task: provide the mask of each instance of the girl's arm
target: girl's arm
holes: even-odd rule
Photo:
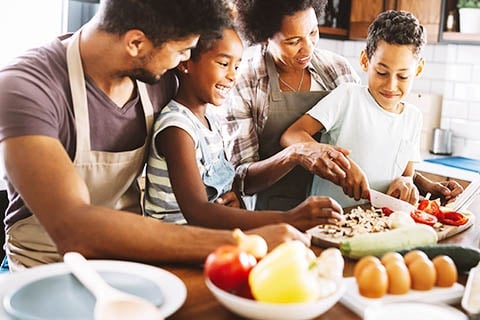
[[[189,224],[203,226],[211,228],[230,228],[237,227],[243,229],[249,229],[274,223],[285,222],[303,230],[321,223],[327,223],[336,220],[342,220],[342,209],[336,202],[329,198],[323,197],[311,197],[297,207],[285,213],[278,211],[258,211],[254,213],[243,209],[210,203],[207,197],[206,191],[197,166],[194,143],[190,135],[182,129],[175,127],[169,127],[157,135],[156,144],[159,151],[166,158],[171,185],[181,211]]]

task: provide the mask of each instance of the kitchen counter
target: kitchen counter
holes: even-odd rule
[[[440,164],[423,161],[415,164],[415,170],[454,179],[462,180],[470,182],[479,178],[480,176],[478,173],[471,171],[461,169]],[[430,159],[446,157],[446,156],[433,155],[433,154],[426,152],[422,154],[422,159]]]

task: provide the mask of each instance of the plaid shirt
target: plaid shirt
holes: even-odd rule
[[[240,192],[244,191],[244,179],[250,164],[259,160],[259,138],[262,133],[268,117],[270,94],[270,84],[266,67],[263,48],[259,46],[251,48],[251,55],[242,62],[241,70],[238,75],[236,87],[232,91],[228,99],[220,109],[221,114],[219,118],[223,135],[225,140],[226,155],[236,168],[236,175],[239,180]],[[342,83],[349,82],[360,83],[360,78],[346,59],[330,51],[316,49],[313,57],[321,67],[321,71],[314,69],[311,63],[308,67],[312,78],[325,90],[332,90]]]

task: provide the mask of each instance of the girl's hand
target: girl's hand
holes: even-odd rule
[[[232,191],[230,191],[222,195],[214,201],[214,203],[230,207],[241,208],[241,202],[236,193]]]

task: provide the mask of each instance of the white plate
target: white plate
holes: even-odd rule
[[[78,297],[81,302],[85,304],[85,308],[90,308],[93,320],[93,296],[84,293],[85,289],[74,278],[69,269],[63,262],[35,267],[18,273],[13,273],[0,277],[0,297],[2,304],[0,311],[0,319],[14,319],[13,315],[22,319],[48,320],[65,318],[65,313],[68,308],[59,307],[62,301],[55,302],[50,300],[42,306],[49,307],[46,312],[42,309],[42,316],[32,314],[36,307],[32,301],[39,300],[48,300],[50,296],[29,297],[27,291],[21,288],[33,288],[41,293],[50,289],[61,291],[70,296],[64,300],[68,303]],[[117,282],[120,286],[125,286],[132,291],[146,289],[145,294],[138,292],[141,296],[150,300],[158,305],[163,317],[168,317],[180,308],[185,301],[187,292],[183,281],[171,273],[160,268],[144,264],[132,262],[109,260],[89,260],[88,262],[100,273],[110,277],[110,282]],[[26,305],[27,312],[22,315],[21,305]],[[57,298],[61,295],[51,295]],[[161,297],[154,297],[157,293]],[[62,310],[63,314],[56,314]],[[81,318],[87,320],[88,316]],[[43,289],[42,286],[50,286]]]
[[[359,293],[355,278],[349,277],[343,279],[346,287],[346,291],[339,301],[362,318],[365,316],[365,311],[368,307],[400,302],[418,302],[437,303],[454,304],[459,303],[464,292],[464,286],[456,282],[452,287],[445,288],[435,287],[433,289],[426,291],[411,290],[407,293],[402,295],[394,295],[388,294],[381,298],[376,299],[363,297]]]
[[[337,303],[344,291],[344,287],[342,283],[335,292],[328,296],[317,301],[301,303],[269,303],[261,302],[240,297],[222,290],[214,285],[208,278],[205,282],[208,288],[221,304],[234,313],[249,319],[268,320],[302,320],[313,319],[326,312]]]
[[[411,320],[425,320],[429,319],[442,320],[467,320],[467,316],[457,309],[446,305],[421,303],[417,302],[401,302],[397,303],[390,303],[367,308],[364,320],[381,320],[385,319],[392,320],[402,320],[406,319]]]

